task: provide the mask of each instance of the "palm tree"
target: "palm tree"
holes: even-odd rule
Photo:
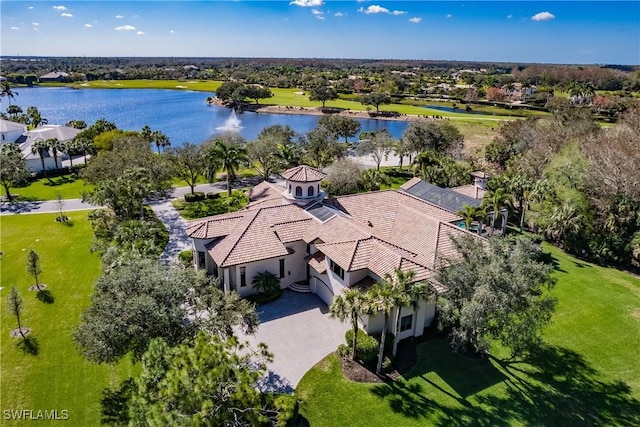
[[[26,113],[28,117],[30,122],[30,126],[35,129],[36,128],[41,125],[44,125],[48,123],[48,119],[42,118],[41,114],[37,108],[33,106],[31,106],[27,108],[27,112]]]
[[[350,320],[353,332],[352,355],[352,360],[356,361],[357,355],[358,313],[359,311],[363,311],[366,304],[364,295],[359,289],[351,288],[335,297],[329,309],[331,318],[337,318],[343,322]]]
[[[277,145],[278,151],[275,155],[283,164],[284,167],[288,169],[299,165],[300,161],[300,150],[297,144],[293,143],[280,143]]]
[[[268,271],[261,272],[263,273],[258,273],[252,280],[252,286],[258,293],[262,293],[270,295],[275,293],[280,290],[280,279],[274,274]]]
[[[429,292],[428,287],[425,283],[421,282],[415,283],[415,271],[411,270],[406,272],[398,268],[395,271],[393,276],[389,274],[385,275],[385,281],[391,284],[396,289],[397,295],[396,316],[394,324],[394,338],[392,354],[395,357],[397,353],[397,346],[399,341],[400,321],[400,315],[403,307],[411,306],[414,312],[413,319],[416,318],[415,312],[419,305],[420,301],[425,300],[428,296]]]
[[[75,139],[76,144],[77,142],[78,151],[81,151],[84,157],[84,163],[86,166],[87,162],[87,155],[88,153],[92,153],[94,148],[92,139],[87,137],[81,137],[77,139]]]
[[[375,191],[380,189],[382,185],[390,185],[391,181],[388,175],[382,171],[377,169],[367,169],[362,172],[362,183],[366,191]]]
[[[21,107],[17,105],[9,105],[6,111],[12,119],[14,122],[23,111]]]
[[[482,208],[474,206],[469,205],[465,205],[461,210],[457,212],[457,215],[461,216],[465,223],[465,229],[470,232],[470,228],[473,221],[478,220],[483,220],[486,216],[486,212]],[[478,230],[479,234],[482,230]]]
[[[509,197],[503,188],[499,188],[494,191],[489,190],[485,193],[484,198],[482,202],[482,206],[486,209],[487,208],[491,209],[492,216],[491,219],[491,235],[493,235],[495,228],[495,223],[497,218]],[[503,230],[506,226],[506,224],[503,224]]]
[[[435,182],[440,174],[441,163],[440,158],[441,157],[436,151],[423,151],[416,156],[413,161],[414,169],[414,173],[419,174],[422,179],[427,182]]]
[[[231,212],[240,209],[246,201],[246,196],[242,191],[238,190],[239,191],[233,191],[230,196],[226,198],[225,202],[228,208],[228,212]]]
[[[160,131],[156,130],[151,133],[153,142],[155,142],[158,152],[159,153],[160,153],[160,149],[162,146],[162,150],[164,153],[165,148],[170,145],[170,141],[168,137]]]
[[[12,99],[15,100],[15,96],[19,94],[18,93],[13,91],[11,87],[9,82],[5,80],[1,83],[0,90],[0,98],[7,97],[9,101],[9,105],[11,106],[11,103]]]
[[[59,150],[60,152],[64,151],[64,145],[61,141],[56,138],[50,138],[45,141],[45,142],[50,150],[52,155],[54,159],[55,168],[59,170],[58,161],[58,154]]]
[[[226,144],[221,140],[216,140],[211,148],[209,148],[205,154],[205,159],[209,165],[207,175],[210,176],[220,169],[224,170],[226,173],[227,194],[230,198],[232,192],[231,183],[235,177],[235,173],[241,166],[249,163],[249,160],[246,148],[238,145],[230,145]]]
[[[40,158],[43,172],[46,176],[45,162],[44,157],[45,159],[45,153],[47,153],[49,149],[49,146],[47,142],[41,139],[38,139],[32,144],[31,149],[32,154],[38,154]]]
[[[385,281],[375,285],[367,292],[367,311],[374,313],[382,313],[384,317],[384,323],[381,336],[380,345],[376,370],[377,375],[381,373],[384,354],[384,349],[386,337],[391,312],[397,305],[399,297],[399,293],[392,283]]]
[[[70,164],[70,168],[73,169],[73,154],[76,153],[81,150],[80,144],[76,141],[75,140],[71,140],[63,143],[62,144],[62,149],[64,153],[66,153],[69,158]]]

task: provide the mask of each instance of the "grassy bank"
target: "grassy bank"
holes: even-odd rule
[[[56,200],[58,193],[65,199],[77,199],[82,197],[82,193],[90,190],[91,186],[87,185],[84,180],[72,174],[51,178],[43,178],[29,183],[22,187],[12,187],[12,194],[19,194],[19,200],[30,201],[37,201]]]
[[[99,256],[88,251],[92,240],[92,231],[85,212],[66,213],[70,218],[70,225],[54,222],[55,214],[2,216],[1,220],[2,232],[0,237],[2,290],[2,322],[0,330],[2,358],[0,371],[1,383],[1,406],[3,410],[68,410],[68,425],[100,425],[100,398],[105,387],[114,386],[132,373],[131,363],[125,360],[116,365],[95,365],[86,362],[78,352],[71,338],[83,309],[89,305],[94,283],[100,273]],[[9,338],[10,331],[16,327],[16,318],[6,311],[7,297],[13,285],[17,287],[24,301],[22,324],[32,329],[39,348],[37,355],[28,354],[18,347],[19,339]],[[42,266],[41,283],[46,283],[53,299],[51,304],[36,299],[36,294],[27,289],[34,282],[25,269],[26,255],[31,248],[39,254]],[[3,425],[29,425],[24,421],[8,421],[3,418]],[[38,420],[37,425],[56,425],[61,422]]]
[[[463,426],[474,425],[639,425],[640,418],[640,360],[637,356],[637,344],[640,340],[640,279],[625,272],[584,262],[546,245],[556,264],[555,276],[558,282],[554,292],[559,301],[552,325],[546,330],[545,343],[538,353],[524,360],[510,359],[508,351],[495,346],[488,360],[470,360],[451,352],[445,339],[432,339],[420,345],[418,364],[399,381],[387,384],[365,384],[351,382],[343,377],[338,359],[332,354],[309,371],[301,381],[296,392],[302,401],[301,412],[311,426],[349,425],[353,426],[386,425],[400,426],[431,425]]]

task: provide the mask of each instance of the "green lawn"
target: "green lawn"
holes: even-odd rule
[[[386,425],[401,426],[429,425],[458,426],[478,425],[487,426],[527,425],[567,426],[572,425],[640,425],[640,359],[637,354],[640,335],[640,279],[625,272],[580,261],[555,248],[545,245],[557,264],[555,275],[559,281],[554,291],[559,303],[553,322],[546,332],[544,345],[539,352],[525,360],[509,360],[508,352],[496,346],[488,360],[470,360],[451,352],[446,341],[442,339],[429,340],[419,346],[420,359],[417,365],[398,382],[386,384],[359,384],[344,379],[336,356],[330,355],[308,372],[298,386],[296,393],[302,401],[301,412],[311,426],[349,425],[354,426]]]
[[[63,199],[74,199],[81,198],[83,192],[90,190],[91,187],[85,183],[83,179],[77,178],[75,175],[69,174],[53,178],[43,178],[30,183],[26,186],[22,187],[11,187],[12,194],[18,194],[22,200],[38,201],[51,200],[55,200],[60,193]]]
[[[88,251],[92,240],[92,231],[87,219],[87,212],[68,212],[72,225],[65,225],[54,221],[56,214],[2,216],[0,241],[1,259],[2,312],[0,333],[1,341],[1,406],[3,410],[68,410],[69,416],[68,425],[99,426],[101,391],[108,386],[114,386],[133,373],[130,361],[123,361],[117,365],[96,365],[85,362],[72,341],[72,335],[83,309],[89,305],[94,283],[100,273],[99,256]],[[27,354],[17,346],[20,340],[9,338],[10,331],[16,327],[15,318],[6,311],[7,300],[12,284],[16,286],[24,300],[23,325],[31,328],[39,346],[38,355]],[[46,283],[54,299],[53,303],[45,303],[37,299],[35,293],[28,291],[33,279],[25,271],[26,255],[31,248],[39,254],[42,265],[41,283]],[[29,423],[4,421],[2,425],[30,425]],[[52,425],[57,422],[40,421],[37,425]]]
[[[115,89],[161,89],[188,90],[208,92],[215,92],[222,83],[221,81],[178,80],[148,80],[140,79],[138,80],[99,80],[86,82],[77,84],[57,83],[50,83],[42,84],[42,86],[68,86],[76,88]]]

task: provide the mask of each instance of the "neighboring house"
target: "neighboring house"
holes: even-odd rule
[[[458,215],[402,190],[391,190],[343,196],[325,200],[320,184],[326,174],[308,166],[299,166],[283,173],[284,187],[264,181],[249,192],[250,204],[241,211],[191,221],[186,231],[193,240],[195,267],[218,277],[225,292],[236,291],[243,296],[254,294],[251,283],[256,274],[269,270],[280,278],[282,288],[316,293],[329,306],[336,295],[348,288],[357,287],[363,290],[399,269],[416,272],[415,281],[427,280],[435,293],[445,291],[434,279],[441,262],[457,255],[450,237],[470,234],[457,226],[461,219]],[[400,339],[422,335],[424,328],[430,325],[434,317],[435,305],[433,298],[422,302],[417,310],[402,308]],[[384,317],[378,314],[360,317],[361,326],[369,333],[381,332]]]
[[[0,143],[15,142],[27,131],[28,127],[24,124],[19,123],[3,119],[0,119]]]
[[[25,132],[16,141],[19,145],[24,158],[27,171],[38,172],[43,171],[42,162],[38,153],[32,153],[31,148],[36,141],[45,140],[53,138],[57,139],[62,142],[66,142],[71,140],[81,131],[72,127],[57,125],[45,125]],[[61,167],[63,159],[67,158],[64,153],[58,151],[58,165],[55,164],[53,156],[50,150],[44,153],[44,170],[55,169]]]
[[[452,213],[460,212],[467,205],[477,207],[481,207],[486,189],[486,181],[489,177],[485,172],[473,172],[474,184],[449,188],[444,188],[425,182],[418,178],[413,178],[401,186],[400,189],[425,201],[436,205]],[[491,223],[494,213],[490,209],[484,221],[474,221],[471,231],[476,232],[481,235],[487,231],[485,225]],[[499,212],[500,217],[501,233],[504,234],[508,218],[508,210],[503,207]],[[465,225],[462,221],[458,225],[464,229]]]
[[[68,82],[70,77],[68,73],[56,71],[55,71],[48,73],[39,77],[39,81],[42,82]]]

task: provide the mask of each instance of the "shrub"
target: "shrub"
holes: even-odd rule
[[[382,367],[383,372],[389,372],[393,364],[392,358],[385,356],[383,360]]]
[[[185,194],[184,199],[185,197],[185,201],[190,203],[193,202],[201,201],[205,199],[205,194],[202,192],[197,192],[193,193],[189,193]]]
[[[179,261],[182,263],[187,267],[193,264],[193,250],[185,250],[181,252],[180,252],[178,256]]]
[[[365,364],[375,360],[379,347],[379,341],[362,330],[358,328],[358,336],[356,352],[357,352],[357,357]],[[345,334],[345,338],[350,351],[353,344],[353,330],[349,329]]]
[[[206,194],[206,199],[211,200],[219,199],[221,194],[222,193],[216,192],[210,192]]]
[[[349,356],[351,349],[348,345],[344,344],[340,344],[337,349],[337,353],[340,357],[345,358]]]

